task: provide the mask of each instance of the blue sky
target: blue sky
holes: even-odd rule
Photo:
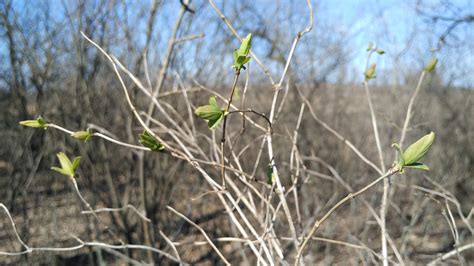
[[[416,0],[343,0],[339,1],[329,0],[313,1],[315,22],[315,29],[305,37],[302,46],[317,42],[324,38],[345,38],[344,48],[348,54],[348,75],[353,79],[358,80],[366,59],[365,47],[370,40],[386,51],[385,55],[376,58],[378,69],[389,71],[395,66],[406,72],[419,70],[432,55],[430,49],[437,46],[437,37],[446,29],[446,24],[430,25],[417,14],[415,8]],[[294,33],[303,28],[307,22],[306,0],[257,0],[248,2],[263,18],[275,22],[275,26],[288,32],[281,41],[281,46],[288,52]],[[444,48],[435,55],[440,58],[440,69],[447,77],[452,76],[455,85],[474,86],[474,75],[465,75],[474,72],[474,23],[469,27],[462,27],[454,32],[460,38],[466,40],[466,44],[459,48]],[[164,4],[164,8],[157,17],[154,46],[158,51],[156,60],[160,60],[160,47],[164,47],[179,9],[179,0],[166,0]],[[444,0],[420,1],[428,11],[434,10],[447,16],[456,15],[474,14],[474,0],[457,0],[449,1],[459,10],[452,10],[441,5]],[[205,38],[189,44],[182,44],[178,49],[189,49],[190,58],[198,53],[195,47],[200,44],[212,49],[221,43],[214,39],[215,25],[204,24],[194,29],[194,33],[202,32],[206,34]],[[295,58],[295,63],[304,69],[322,64],[326,50],[315,50],[315,56],[311,62],[304,62],[304,58]],[[216,4],[224,10],[225,14],[231,18],[236,16],[234,8],[240,4],[238,0],[229,1],[215,0]],[[39,3],[50,3],[56,20],[65,20],[62,0],[38,1]],[[212,19],[219,23],[218,15],[208,6],[207,1],[194,0],[195,4],[204,6],[201,18]],[[14,1],[17,12],[26,14],[35,8],[30,1]],[[263,40],[255,39],[254,50],[263,58],[269,48]],[[241,24],[235,25],[238,30],[243,29],[258,30],[261,25],[255,25],[251,16]],[[125,0],[129,3],[128,16],[131,21],[137,19],[136,4],[135,0]],[[144,36],[144,18],[140,23],[133,26],[140,36]],[[279,73],[279,65],[272,66],[272,61],[268,60],[275,76]],[[291,21],[283,20],[288,13],[299,14]],[[312,53],[311,48],[299,48],[299,53]],[[145,8],[151,5],[149,0],[140,2]],[[229,34],[228,30],[221,26],[220,34]],[[4,43],[0,43],[0,51],[5,51]],[[78,2],[65,0],[69,6]],[[331,76],[328,81],[334,81],[337,77]],[[403,51],[399,61],[394,60]],[[222,58],[216,58],[216,63],[222,62]],[[143,41],[144,37],[139,37],[137,41]],[[184,64],[193,66],[192,61]],[[225,52],[229,47],[221,47]],[[230,55],[224,60],[232,60]],[[277,3],[281,8],[276,10]],[[233,45],[238,45],[235,39]]]
[[[437,47],[438,38],[446,28],[446,24],[439,24],[435,27],[426,23],[426,19],[419,16],[414,8],[416,1],[405,0],[399,1],[392,0],[372,1],[344,0],[346,1],[324,1],[322,5],[326,5],[331,17],[338,18],[331,21],[339,24],[341,29],[358,33],[354,41],[354,45],[359,51],[365,47],[370,40],[376,43],[387,52],[386,56],[380,57],[381,67],[389,68],[393,63],[393,58],[406,48],[406,59],[408,63],[420,64],[420,58],[427,58],[431,56],[430,48]],[[449,48],[443,48],[434,55],[441,58],[440,68],[446,71],[451,71],[455,68],[454,64],[474,70],[474,51],[472,46],[460,51]],[[461,10],[443,10],[442,14],[446,16],[456,15],[461,16],[468,14],[474,14],[474,0],[457,0],[450,2]],[[469,27],[461,27],[453,32],[461,38],[466,38],[467,42],[474,43],[474,23]],[[466,84],[472,87],[474,83],[473,75],[467,76],[461,75],[454,84],[461,85]],[[424,5],[441,11],[440,1],[421,1]],[[355,66],[365,62],[365,54],[359,53],[352,61]],[[455,57],[455,61],[449,60]]]
[[[366,58],[365,48],[369,42],[373,42],[386,51],[385,55],[374,58],[380,71],[387,71],[386,76],[390,76],[390,72],[396,67],[405,74],[418,73],[432,56],[437,56],[440,60],[438,72],[442,73],[445,80],[452,80],[452,85],[474,87],[474,76],[466,74],[474,72],[474,23],[469,26],[462,25],[452,32],[466,43],[461,47],[444,47],[435,53],[430,49],[438,47],[438,38],[447,27],[447,23],[430,24],[426,18],[419,15],[415,8],[417,1],[411,0],[344,0],[340,1],[322,0],[312,1],[314,9],[315,27],[313,31],[305,37],[307,42],[316,42],[324,35],[345,36],[345,46],[349,51],[349,71],[353,81],[362,78],[361,69],[365,66]],[[301,15],[291,22],[275,20],[289,32],[295,33],[307,24],[306,1],[292,1],[288,0],[272,1],[264,1],[254,1],[254,7],[265,17],[284,17],[286,12],[294,12]],[[427,0],[419,2],[426,12],[438,13],[447,16],[464,16],[468,14],[474,14],[474,0],[458,0],[450,1],[452,8],[442,5],[443,0]],[[225,14],[231,18],[233,14],[232,5],[236,1],[216,1],[216,5],[223,8]],[[265,54],[265,47],[259,47],[258,38],[254,43],[254,49],[260,55]],[[292,40],[292,35],[281,42],[289,48]],[[312,63],[316,65],[320,64],[319,60],[327,55],[319,54]],[[275,2],[288,9],[282,8],[279,13],[275,13]],[[219,17],[210,10],[212,16]],[[254,25],[253,29],[258,29],[258,25]],[[243,25],[236,24],[236,29]],[[335,81],[335,76],[328,80]],[[307,63],[302,67],[310,67]]]

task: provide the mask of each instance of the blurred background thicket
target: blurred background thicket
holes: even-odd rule
[[[106,59],[79,34],[80,30],[117,58],[147,85],[147,74],[154,86],[168,46],[168,41],[181,11],[180,1],[14,1],[0,0],[0,199],[12,212],[22,237],[32,246],[63,246],[76,244],[70,233],[85,239],[111,241],[81,213],[82,209],[67,180],[50,171],[50,167],[57,164],[55,154],[60,151],[83,156],[79,180],[83,192],[95,207],[115,207],[130,203],[139,207],[137,154],[97,138],[84,143],[55,130],[37,130],[21,128],[17,122],[41,115],[48,120],[72,130],[82,130],[93,125],[106,129],[122,141],[136,144],[141,128],[130,112],[116,77]],[[367,42],[372,41],[385,51],[384,56],[377,56],[378,72],[372,88],[386,162],[389,166],[395,156],[389,145],[398,139],[409,100],[424,64],[434,55],[440,59],[436,72],[427,76],[415,106],[414,115],[406,144],[433,130],[438,135],[435,144],[426,161],[433,171],[392,177],[393,195],[387,217],[389,232],[407,261],[421,264],[435,254],[453,249],[453,239],[443,214],[444,202],[428,197],[414,186],[423,186],[440,192],[438,184],[457,197],[466,216],[474,204],[474,2],[470,1],[316,1],[314,5],[315,21],[314,30],[303,38],[297,49],[285,86],[288,94],[275,130],[276,161],[287,161],[293,132],[302,101],[296,89],[308,98],[316,114],[376,162],[377,154],[366,96],[362,86]],[[179,124],[189,118],[181,89],[189,89],[187,95],[194,106],[203,105],[210,94],[203,86],[226,96],[232,81],[232,51],[239,44],[208,2],[195,0],[191,4],[192,12],[186,11],[177,28],[178,41],[174,46],[159,100],[183,112],[174,117]],[[198,173],[184,162],[168,156],[147,154],[144,167],[147,184],[147,214],[153,220],[154,246],[165,247],[167,243],[158,235],[159,229],[179,241],[202,239],[198,231],[164,209],[168,205],[175,206],[207,230],[211,237],[223,236],[231,230],[222,207],[213,205],[213,195],[194,201],[188,200],[206,191],[206,185]],[[283,70],[294,35],[307,24],[306,1],[263,1],[216,1],[240,34],[253,33],[253,50],[267,65],[275,76]],[[330,176],[334,174],[323,162],[331,166],[355,189],[376,178],[376,172],[366,166],[340,141],[315,122],[307,110],[298,138],[298,146],[308,169]],[[322,236],[365,245],[376,250],[380,248],[378,228],[362,204],[356,200],[322,229]],[[339,184],[309,172],[302,172],[311,181],[300,188],[305,203],[300,207],[307,220],[333,204],[347,193]],[[93,263],[98,253],[91,248],[69,253],[35,253],[19,257],[0,257],[0,263]],[[252,61],[248,70],[250,75],[247,105],[264,114],[270,110],[272,89],[262,70]],[[342,263],[347,260],[372,262],[373,256],[369,252],[318,242],[314,257],[322,263]],[[136,216],[126,213],[103,216],[130,243],[143,243],[141,226]],[[191,262],[211,264],[220,261],[209,247],[181,246],[182,257]],[[258,146],[261,132],[249,130],[242,136],[238,136],[241,120],[236,117],[230,120],[230,136],[237,150],[253,142]],[[20,249],[5,215],[0,214],[0,251]],[[146,108],[149,102],[129,80],[125,79],[138,108]],[[255,174],[256,179],[266,181],[266,160],[260,164]],[[280,165],[283,183],[291,184],[289,165]],[[220,244],[236,263],[240,260],[239,250]],[[256,154],[248,154],[242,167],[251,173]],[[463,240],[473,241],[472,228],[459,228]],[[379,206],[379,198],[369,194],[365,198],[374,206]],[[203,121],[195,120],[198,129],[210,136]],[[113,262],[117,258],[103,251],[102,260]],[[138,259],[145,257],[143,252],[131,251],[131,256]],[[218,169],[209,171],[219,178]],[[464,256],[473,260],[473,251]]]

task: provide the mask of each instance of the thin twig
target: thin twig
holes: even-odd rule
[[[179,212],[173,208],[169,206],[167,206],[167,210],[168,209],[195,227],[201,232],[208,242],[209,244],[214,250],[226,265],[231,265],[218,249],[214,244],[202,227],[201,227],[188,218],[184,215]]]
[[[303,36],[311,31],[313,27],[313,12],[312,7],[311,0],[307,0],[307,4],[309,11],[309,19],[308,26],[302,31],[297,33],[291,48],[282,74],[278,83],[274,89],[279,90],[285,78],[291,62],[294,54],[295,49],[298,43]]]
[[[367,96],[371,117],[374,135],[375,137],[376,145],[379,157],[380,165],[382,172],[385,172],[385,165],[383,156],[383,152],[381,147],[381,143],[378,128],[377,121],[373,107],[371,96],[368,83],[367,81],[364,81],[364,86]]]
[[[350,148],[351,148],[358,157],[368,165],[370,166],[380,174],[384,173],[375,164],[362,154],[362,152],[357,148],[354,145],[326,123],[319,118],[315,113],[310,103],[306,97],[304,97],[300,90],[297,87],[297,90],[301,98],[305,103],[309,110],[311,115],[312,115],[313,119],[330,132],[337,138],[342,141]]]
[[[454,249],[450,251],[436,259],[432,261],[427,264],[429,266],[433,266],[438,264],[439,263],[444,261],[449,258],[469,249],[470,249],[474,248],[474,242],[473,242]]]
[[[138,215],[139,217],[148,222],[151,223],[151,220],[141,213],[137,208],[132,205],[129,204],[125,206],[120,208],[102,208],[96,209],[92,211],[83,211],[80,213],[87,214],[105,212],[116,212],[123,211],[129,209],[130,209]]]
[[[293,243],[296,250],[299,245],[299,241],[296,232],[296,230],[290,210],[284,194],[285,193],[284,188],[279,177],[278,168],[275,162],[275,157],[273,149],[273,138],[269,131],[266,139],[268,156],[270,161],[270,165],[272,169],[272,177],[274,180],[276,187],[276,192],[281,203],[283,208],[283,210],[287,220],[291,235],[292,235],[294,241]],[[275,111],[276,102],[278,97],[279,90],[275,90],[270,113],[270,123],[272,123],[274,117]]]
[[[308,160],[313,160],[322,164],[330,171],[338,182],[349,192],[353,192],[352,187],[346,182],[343,179],[335,169],[329,164],[320,158],[313,155],[309,157],[305,156],[301,159]],[[369,211],[378,224],[381,225],[381,220],[377,213],[367,200],[363,198],[361,198],[362,203],[366,206]],[[405,265],[403,260],[394,242],[388,234],[387,239],[396,256],[399,261],[399,265]],[[318,172],[318,176],[323,178],[327,178],[326,174],[322,176]],[[312,170],[306,169],[304,171],[310,171]]]
[[[129,148],[131,148],[137,150],[147,151],[151,151],[149,148],[142,146],[135,145],[123,142],[101,133],[96,132],[91,134],[93,135],[91,136],[96,136],[104,139],[115,144]],[[49,128],[54,128],[58,130],[62,131],[70,135],[74,133],[74,131],[69,130],[53,123],[49,123],[45,125]]]
[[[126,86],[119,72],[116,64],[113,58],[108,54],[98,45],[81,32],[82,35],[102,53],[104,54],[111,64],[116,75],[125,94],[126,100],[136,119],[139,121],[140,125],[163,144],[167,150],[169,150],[172,156],[185,160],[202,175],[207,182],[216,190],[222,190],[219,184],[217,184],[209,174],[205,171],[202,168],[195,160],[194,156],[190,153],[188,148],[179,141],[179,145],[183,148],[184,153],[174,149],[166,142],[161,139],[158,135],[153,132],[141,117],[132,102]],[[253,227],[245,217],[245,215],[241,209],[229,193],[225,193],[230,202],[244,222],[248,229],[259,241],[269,262],[273,261],[269,251],[269,250],[266,244],[259,236]],[[240,222],[231,210],[227,200],[219,192],[218,195],[219,199],[225,208],[230,217],[231,220],[243,237],[247,237],[248,235],[246,231]],[[252,251],[257,257],[258,261],[266,265],[268,264],[259,252],[255,245],[251,241],[249,245]]]
[[[235,71],[235,75],[230,95],[225,109],[224,112],[223,124],[222,129],[222,136],[220,141],[221,151],[221,171],[222,187],[225,191],[226,186],[225,177],[225,166],[224,168],[225,162],[225,147],[226,135],[227,115],[229,111],[235,91],[239,76],[240,76],[240,70]]]
[[[388,254],[387,245],[387,241],[386,218],[387,206],[389,190],[389,181],[385,179],[383,185],[383,189],[381,205],[380,211],[381,225],[381,240],[383,261],[383,265],[388,266],[388,259],[387,261]],[[385,172],[385,165],[378,128],[377,121],[375,113],[373,106],[370,92],[367,78],[363,83],[366,92],[371,118],[376,145],[379,157],[380,165],[382,172]],[[373,50],[371,50],[368,57],[366,67],[366,72],[368,71],[368,67],[370,56],[373,52]]]
[[[102,247],[94,247],[94,251],[97,252],[99,252],[104,251],[117,257],[123,260],[131,265],[142,266],[143,266],[143,263],[136,260],[116,250],[108,248]]]
[[[270,162],[272,170],[272,176],[274,179],[276,186],[276,192],[278,196],[288,223],[289,228],[291,234],[293,238],[293,242],[295,249],[298,249],[299,244],[299,240],[297,236],[296,230],[290,210],[284,194],[284,188],[282,185],[279,174],[277,165],[275,162],[275,157],[273,149],[273,136],[270,131],[267,135],[267,147],[268,155]],[[309,22],[307,27],[302,31],[297,33],[285,64],[285,67],[279,82],[274,88],[273,98],[270,112],[269,119],[270,124],[274,124],[273,123],[275,116],[276,108],[276,104],[281,86],[284,81],[294,53],[296,47],[302,36],[311,31],[313,24],[313,14],[311,2],[310,0],[307,0],[307,3],[309,11]]]
[[[175,44],[192,40],[197,39],[204,38],[205,36],[205,34],[204,33],[201,33],[197,34],[189,35],[178,38],[174,41]]]
[[[295,161],[295,156],[297,156],[298,149],[297,145],[298,133],[301,123],[302,119],[304,113],[305,105],[306,104],[302,103],[300,109],[300,111],[296,125],[293,133],[292,148],[290,155],[290,171],[293,171],[293,165]],[[301,225],[302,221],[300,212],[298,196],[296,188],[295,190],[294,188],[293,193],[296,209],[298,223]],[[299,160],[296,160],[296,171],[294,177],[292,174],[293,178],[293,183],[295,186],[298,182],[298,178],[300,170],[299,164]]]
[[[159,233],[161,237],[163,237],[168,244],[171,248],[175,254],[178,259],[181,259],[179,253],[176,248],[175,244],[160,230],[159,229]]]
[[[25,249],[24,251],[16,252],[8,252],[0,251],[0,255],[11,256],[18,256],[35,252],[58,252],[71,251],[78,250],[85,247],[97,247],[115,249],[133,249],[148,250],[164,256],[169,259],[177,263],[188,264],[163,251],[150,246],[130,244],[113,245],[99,242],[87,242],[83,241],[76,237],[74,237],[80,244],[75,246],[67,247],[31,247],[26,244],[21,238],[17,230],[14,222],[9,211],[3,203],[0,203],[0,207],[4,209],[8,216],[11,224],[13,228],[14,233],[17,239],[22,245]]]
[[[116,75],[119,80],[120,84],[125,95],[126,100],[131,110],[135,117],[139,122],[142,127],[146,130],[162,144],[168,149],[170,149],[169,145],[149,128],[149,127],[141,117],[136,108],[132,102],[126,86],[114,60],[112,56],[111,56],[101,47],[96,43],[89,38],[81,31],[82,36],[93,45],[108,59],[111,64]],[[173,152],[179,153],[177,150]]]
[[[426,71],[424,69],[421,74],[414,92],[409,102],[406,115],[401,134],[399,146],[403,147],[403,143],[405,139],[407,130],[410,120],[412,116],[412,111],[415,99],[419,92],[421,88],[422,83],[426,75]]]
[[[125,244],[109,227],[109,226],[104,223],[96,213],[89,203],[86,201],[79,189],[76,179],[73,177],[70,178],[74,186],[75,190],[75,191],[81,201],[89,210],[92,215],[104,226],[108,233],[117,241],[122,245],[126,245]]]
[[[248,108],[247,110],[237,110],[229,111],[228,114],[237,113],[252,113],[257,115],[265,119],[270,130],[270,134],[274,133],[273,132],[272,123],[271,124],[270,120],[265,114],[261,113],[258,112],[252,109]]]
[[[392,167],[394,168],[389,169],[387,173],[381,176],[375,180],[358,191],[353,193],[350,193],[333,206],[320,220],[316,221],[311,230],[305,238],[302,244],[299,248],[295,260],[295,265],[298,265],[299,260],[308,242],[316,231],[321,225],[323,223],[340,207],[350,200],[353,199],[363,193],[377,184],[381,181],[390,176],[398,172],[400,170],[396,167]]]
[[[210,5],[212,6],[214,10],[218,13],[220,17],[228,27],[233,34],[240,42],[242,41],[242,37],[240,36],[227,18],[215,4],[213,0],[209,0]],[[252,57],[264,72],[267,77],[272,85],[273,86],[275,86],[275,83],[271,74],[267,66],[266,67],[251,49],[249,53],[250,53]]]
[[[2,203],[0,203],[0,207],[2,207],[5,211],[6,212],[11,224],[13,228],[14,233],[17,239],[20,243],[26,250],[30,250],[31,248],[24,242],[22,240],[18,233],[15,223],[7,207]]]

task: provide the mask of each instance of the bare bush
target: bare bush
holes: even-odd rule
[[[374,81],[375,76],[383,75],[376,64],[386,51],[372,44],[367,49],[367,65],[360,68],[358,82],[330,82],[332,76],[344,76],[350,51],[345,44],[349,37],[343,33],[332,35],[321,31],[322,24],[314,19],[317,6],[309,0],[301,4],[276,5],[274,10],[289,9],[268,19],[249,2],[216,3],[210,0],[206,2],[179,1],[179,5],[156,1],[131,7],[128,1],[62,4],[63,20],[54,21],[49,2],[33,10],[41,24],[17,14],[19,7],[8,1],[1,2],[2,35],[9,58],[9,67],[2,68],[1,84],[9,90],[0,90],[1,120],[0,179],[3,183],[0,200],[1,214],[0,259],[6,263],[37,263],[218,264],[344,264],[348,263],[381,264],[409,264],[451,262],[466,263],[473,259],[472,191],[473,155],[472,119],[474,115],[472,91],[463,89],[445,90],[440,71],[436,72],[436,53],[423,59],[423,67],[406,77],[405,90],[386,89],[397,87]],[[214,30],[203,35],[203,25],[207,25]],[[162,24],[155,23],[159,16],[167,17]],[[399,154],[392,147],[403,149]]]

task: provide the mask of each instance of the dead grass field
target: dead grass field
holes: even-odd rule
[[[137,158],[128,151],[100,140],[93,140],[85,144],[72,140],[53,130],[37,131],[18,128],[15,114],[2,107],[0,167],[0,199],[11,211],[21,236],[32,246],[67,246],[77,244],[70,234],[89,240],[114,241],[89,217],[81,214],[82,207],[68,182],[48,169],[55,164],[54,154],[61,149],[84,156],[78,181],[84,195],[95,208],[110,206],[111,200],[106,176],[110,174],[123,203],[138,204],[138,184],[132,168]],[[426,161],[432,170],[428,172],[399,175],[392,178],[390,205],[387,218],[388,232],[409,265],[425,264],[440,254],[453,249],[453,237],[446,219],[446,204],[444,199],[428,193],[424,189],[454,195],[461,206],[450,205],[461,239],[465,243],[474,241],[472,234],[459,217],[458,212],[468,215],[474,205],[474,91],[461,89],[433,90],[428,83],[419,96],[408,136],[408,143],[429,131],[436,131],[437,139]],[[220,205],[214,204],[216,197],[212,194],[190,201],[209,189],[198,173],[182,161],[158,154],[147,156],[146,172],[154,190],[148,191],[148,211],[156,238],[154,244],[166,250],[166,242],[157,235],[160,229],[181,245],[177,246],[183,260],[195,264],[209,265],[218,263],[219,259],[206,244],[192,245],[195,241],[205,240],[198,231],[165,209],[169,205],[182,212],[205,229],[212,239],[232,234],[233,229]],[[301,171],[307,182],[297,185],[302,198],[301,210],[303,223],[297,225],[299,230],[347,194],[325,162],[353,189],[359,188],[377,177],[377,173],[361,162],[349,148],[314,121],[308,111],[303,118],[297,144],[308,171]],[[378,258],[368,250],[380,250],[380,231],[362,200],[377,209],[380,204],[381,184],[376,189],[340,209],[318,232],[317,236],[352,243],[352,247],[318,240],[311,245],[311,260],[321,264],[348,265],[370,260],[377,265]],[[317,115],[337,130],[371,159],[376,160],[377,156],[364,89],[358,86],[340,88],[328,85],[317,88],[298,87],[308,98]],[[389,145],[398,138],[411,90],[407,87],[397,91],[381,88],[373,88],[373,95],[387,166],[396,156]],[[277,161],[286,162],[293,132],[302,100],[291,87],[274,132]],[[126,135],[122,132],[124,119],[120,94],[110,92],[109,102],[83,110],[85,116],[91,118],[94,123],[110,125],[107,129],[123,140]],[[85,248],[78,251],[60,253],[35,253],[19,257],[0,257],[3,264],[87,263],[97,253],[92,249]],[[44,116],[60,124],[75,128],[74,100],[63,94],[52,93],[43,106]],[[139,221],[133,213],[126,213],[126,225],[120,224],[117,215],[101,214],[104,220],[130,243],[139,243]],[[230,138],[237,151],[252,142],[258,147],[261,132],[249,128],[243,135],[239,135],[241,119],[236,117],[230,120]],[[0,251],[12,251],[20,249],[5,215],[0,215]],[[270,104],[267,93],[260,93],[266,88],[252,88],[247,97],[247,104],[260,112],[268,110]],[[215,242],[233,263],[238,264],[246,251],[233,243]],[[248,152],[243,155],[243,169],[250,172],[256,160],[256,153]],[[262,160],[254,177],[256,186],[266,179],[266,161]],[[179,109],[186,108],[180,95],[162,98]],[[291,185],[289,165],[280,166],[283,183],[287,186]],[[103,251],[103,259],[111,263],[119,263],[120,259]],[[276,223],[275,228],[283,236],[290,236],[286,226]],[[188,96],[196,106],[205,96],[196,97],[191,91]],[[211,134],[196,117],[197,129],[205,134]],[[474,250],[463,252],[466,261],[474,261]],[[208,170],[219,180],[219,170],[209,165]],[[0,104],[8,107],[9,95],[2,95]],[[131,251],[135,257],[145,256],[136,251]],[[470,217],[469,224],[474,225],[474,217]],[[160,258],[157,263],[170,263]],[[258,124],[265,122],[255,118]],[[389,259],[395,260],[393,253]]]

